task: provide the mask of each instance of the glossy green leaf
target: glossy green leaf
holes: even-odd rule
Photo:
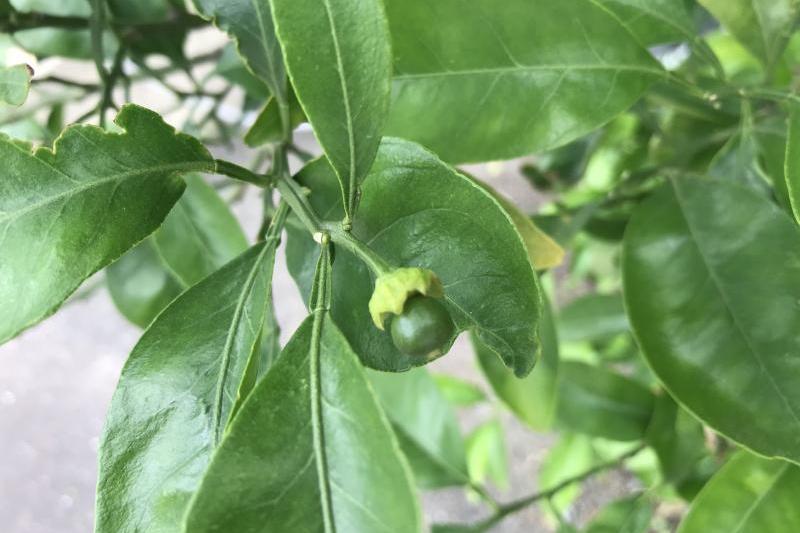
[[[390,38],[381,0],[363,0],[335,3],[330,0],[271,0],[277,30],[295,92],[340,182],[346,214],[351,218],[355,211],[357,188],[369,171],[377,152],[388,110],[390,95],[391,65]],[[309,53],[309,43],[314,43],[313,53]]]
[[[604,508],[600,512],[587,526],[584,530],[585,533],[648,533],[650,522],[653,516],[653,505],[645,495],[638,495],[613,502]]]
[[[433,374],[432,376],[437,386],[446,400],[451,404],[460,407],[469,407],[484,401],[487,399],[485,394],[476,384],[445,374]]]
[[[679,528],[677,533],[744,533],[791,532],[800,530],[800,507],[797,502],[800,491],[800,467],[783,461],[763,459],[743,451],[737,454],[713,477],[696,498]]]
[[[378,531],[415,533],[421,531],[421,517],[412,486],[411,476],[401,458],[399,448],[368,384],[361,365],[342,334],[327,315],[323,314],[319,335],[314,334],[313,317],[308,318],[295,334],[273,367],[249,397],[216,454],[188,513],[185,531],[195,533],[223,531],[271,533],[281,531],[371,533]]]
[[[386,0],[395,60],[393,99],[387,134],[416,140],[451,162],[484,161],[520,156],[565,144],[595,129],[632,105],[653,80],[663,76],[660,66],[611,13],[598,4],[584,0],[504,0],[500,5],[494,0]]]
[[[250,71],[266,83],[273,96],[281,102],[288,102],[288,86],[285,67],[275,32],[274,23],[270,9],[271,0],[243,0],[239,1],[219,0],[193,0],[194,5],[202,15],[212,19],[215,25],[230,35],[236,43],[237,49]]]
[[[564,341],[607,340],[615,335],[629,331],[629,326],[621,294],[590,294],[579,298],[569,303],[559,312],[557,321],[559,340]]]
[[[557,411],[557,424],[573,431],[620,441],[638,440],[643,437],[647,429],[654,407],[654,396],[648,389],[631,379],[601,367],[570,361],[560,363]]]
[[[30,79],[33,71],[26,65],[16,65],[9,67],[0,67],[0,104],[4,103],[16,106],[22,105],[26,100],[30,86]]]
[[[468,468],[470,477],[476,484],[484,484],[488,479],[500,488],[508,488],[508,472],[509,468],[503,428],[498,420],[492,420],[477,427],[467,438],[466,443]]]
[[[154,236],[154,243],[159,254],[173,275],[185,286],[191,286],[215,271],[248,248],[247,240],[241,227],[225,202],[210,185],[197,175],[186,176],[187,187],[183,196],[177,203]]]
[[[131,322],[141,327],[145,327],[176,297],[183,291],[184,287],[168,270],[155,249],[152,239],[148,238],[128,252],[106,269],[106,279],[110,295],[118,310]]]
[[[157,228],[183,192],[185,185],[177,174],[212,169],[215,161],[205,148],[193,138],[177,133],[156,114],[141,107],[126,105],[116,118],[116,123],[126,131],[121,134],[107,133],[97,127],[81,125],[70,126],[55,143],[55,151],[40,147],[32,153],[28,146],[7,138],[0,138],[0,156],[5,168],[0,186],[0,286],[0,343],[52,313],[91,274],[115,260]]]
[[[800,233],[793,221],[771,201],[739,185],[713,180],[673,179],[640,206],[631,221],[625,237],[623,267],[626,305],[635,335],[651,368],[678,402],[717,431],[763,455],[800,461],[800,389],[795,385],[800,377],[800,360],[793,355],[800,352],[800,311]]]
[[[710,11],[722,24],[733,35],[752,53],[766,65],[771,66],[778,62],[800,16],[800,3],[796,0],[699,0],[700,4]]]
[[[198,486],[216,445],[221,441],[231,412],[239,398],[243,374],[257,347],[268,299],[276,241],[272,240],[253,247],[217,272],[191,288],[171,304],[147,329],[128,359],[111,403],[101,443],[97,507],[97,533],[109,533],[178,531],[190,498]]]
[[[521,380],[509,369],[505,367],[498,357],[473,335],[470,337],[481,369],[498,398],[521,420],[536,430],[545,430],[551,428],[555,415],[559,361],[558,339],[549,305],[544,305],[540,330],[542,352],[541,360],[531,373]]]
[[[424,488],[437,488],[452,485],[463,485],[469,482],[464,445],[455,415],[434,381],[425,369],[415,369],[407,373],[392,374],[370,371],[368,377],[386,413],[394,428],[403,451],[411,464],[417,483]]]
[[[519,375],[527,374],[535,362],[538,349],[538,326],[541,307],[538,283],[521,238],[506,213],[487,192],[416,144],[396,139],[385,139],[370,175],[363,185],[363,194],[358,214],[353,225],[353,233],[394,265],[426,268],[435,272],[444,284],[446,304],[459,331],[471,329]],[[367,306],[373,289],[370,273],[362,262],[343,249],[337,247],[334,268],[334,297],[332,313],[353,347],[366,365],[379,370],[402,371],[419,362],[399,353],[388,335],[374,327]],[[333,171],[323,158],[308,166],[299,176],[301,182],[313,190],[310,200],[317,211],[332,220],[341,220],[342,211]],[[317,247],[304,231],[290,230],[287,251],[290,272],[306,294]],[[456,255],[470,260],[456,260]]]
[[[796,105],[792,107],[789,119],[788,131],[787,135],[784,174],[789,203],[796,222],[800,225],[800,106]]]

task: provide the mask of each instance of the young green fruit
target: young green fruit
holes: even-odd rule
[[[391,320],[390,329],[392,340],[397,349],[402,353],[412,357],[421,357],[428,358],[440,355],[455,332],[455,326],[445,306],[437,299],[421,295],[415,295],[406,300],[402,313]]]

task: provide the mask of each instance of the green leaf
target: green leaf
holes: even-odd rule
[[[9,0],[9,2],[17,11],[25,13],[32,12],[39,12],[57,16],[64,16],[87,17],[92,13],[89,4],[86,0]]]
[[[620,441],[640,440],[646,432],[654,407],[654,396],[648,389],[631,379],[601,367],[570,361],[560,363],[557,411],[556,417],[558,425],[573,431]]]
[[[800,105],[793,105],[790,112],[786,146],[785,167],[784,171],[786,187],[788,195],[790,206],[796,222],[800,225]]]
[[[433,374],[432,376],[437,386],[444,397],[449,403],[458,407],[469,407],[484,401],[487,399],[485,394],[476,384],[445,374]]]
[[[434,271],[444,284],[445,302],[459,331],[471,329],[520,376],[528,373],[535,362],[538,349],[538,326],[541,309],[539,287],[521,238],[507,215],[489,193],[416,144],[396,139],[385,139],[368,178],[364,183],[361,204],[353,226],[353,234],[394,265],[425,268]],[[373,290],[370,274],[361,261],[339,247],[333,269],[334,287],[333,316],[364,363],[377,370],[403,371],[420,362],[398,352],[388,335],[373,326],[367,305]],[[323,158],[307,166],[298,179],[313,191],[309,199],[317,211],[331,220],[341,220],[340,197],[333,171]],[[305,232],[290,229],[287,250],[289,269],[305,294],[310,284],[310,275],[317,247]]]
[[[508,472],[509,468],[504,435],[502,426],[498,420],[492,420],[477,427],[468,437],[466,443],[468,468],[470,477],[474,483],[482,485],[488,480],[492,481],[500,488],[504,489],[508,488]]]
[[[536,270],[543,270],[558,267],[563,261],[565,252],[553,239],[538,227],[530,217],[524,214],[512,203],[487,184],[476,179],[475,181],[492,195],[509,215],[521,237],[528,253],[530,261]]]
[[[559,441],[548,451],[539,469],[538,476],[538,485],[540,491],[549,490],[574,477],[582,474],[594,466],[598,460],[590,438],[586,436],[567,432],[562,434]],[[581,493],[581,482],[576,482],[565,487],[552,497],[549,503],[562,514]]]
[[[713,477],[696,498],[678,530],[679,533],[754,533],[799,531],[800,527],[800,507],[797,503],[800,492],[800,467],[781,461],[763,459],[743,451],[737,454]]]
[[[270,9],[271,0],[242,0],[233,2],[228,0],[193,0],[194,5],[203,16],[213,19],[214,24],[227,33],[234,39],[238,51],[250,71],[266,83],[273,96],[280,102],[288,102],[288,85],[281,51],[275,34],[274,23]]]
[[[281,119],[279,105],[275,98],[270,98],[265,106],[261,111],[253,124],[246,133],[244,139],[245,143],[251,147],[257,147],[269,143],[282,141],[284,134]],[[290,126],[292,130],[307,120],[305,114],[294,96],[293,92],[290,92],[289,112],[290,116]]]
[[[589,523],[584,531],[586,533],[647,533],[654,511],[652,503],[643,495],[639,495],[616,501],[603,508],[598,515]]]
[[[0,184],[0,284],[0,342],[7,340],[26,328],[53,313],[84,279],[116,259],[156,229],[183,192],[186,184],[176,175],[192,171],[213,170],[214,159],[197,140],[176,132],[155,113],[137,106],[126,105],[116,118],[116,123],[126,132],[113,135],[93,126],[71,125],[55,143],[54,152],[42,147],[31,153],[28,146],[0,136],[0,160],[4,161],[5,173]]]
[[[255,246],[218,271],[181,295],[147,329],[128,359],[111,403],[100,447],[100,470],[97,497],[97,533],[117,533],[147,531],[176,531],[192,495],[198,486],[215,447],[221,440],[231,412],[239,398],[243,375],[256,349],[268,301],[276,239]]]
[[[657,376],[678,402],[714,429],[762,455],[800,461],[800,390],[796,385],[800,376],[800,362],[792,355],[800,352],[800,312],[800,233],[790,218],[769,200],[742,186],[713,180],[673,179],[637,209],[627,230],[624,246],[623,271],[626,305],[631,323],[644,355]]]
[[[23,64],[4,68],[0,68],[0,103],[4,103],[16,106],[22,105],[26,101],[30,85],[30,79],[33,71],[28,66]]]
[[[460,0],[386,0],[395,58],[393,101],[386,133],[418,141],[452,163],[513,158],[563,145],[595,129],[632,105],[652,82],[664,75],[660,66],[609,11],[587,0],[534,1],[524,0],[478,0],[467,2]]]
[[[738,182],[760,192],[766,196],[772,197],[772,190],[769,181],[759,161],[760,151],[757,141],[752,130],[752,125],[744,125],[741,131],[732,137],[715,156],[711,163],[707,172],[708,176],[722,180]]]
[[[688,8],[689,4],[683,0],[597,0],[617,15],[626,28],[645,46],[682,41],[686,41],[697,55],[720,71],[722,67],[708,46],[698,35],[694,21]]]
[[[504,366],[501,360],[493,351],[488,349],[475,335],[471,335],[474,350],[482,371],[499,399],[522,421],[537,430],[545,430],[551,427],[554,419],[557,396],[557,386],[559,363],[558,341],[549,304],[543,306],[540,334],[543,358],[527,377],[520,379],[510,370]]]
[[[14,40],[24,49],[40,58],[53,56],[57,56],[76,59],[92,59],[91,39],[89,30],[78,30],[43,27],[14,32]],[[114,35],[106,31],[103,36],[104,50],[107,54],[114,53],[118,45]]]
[[[629,326],[621,294],[615,293],[613,294],[590,294],[574,300],[565,306],[559,313],[557,322],[559,339],[565,342],[606,340],[614,336],[629,331]]]
[[[665,394],[656,397],[654,410],[644,439],[654,450],[657,455],[664,481],[678,485],[690,479],[696,469],[697,463],[709,454],[705,446],[705,438],[702,425],[686,411],[677,405],[673,399]]]
[[[106,268],[106,280],[111,297],[118,310],[131,322],[141,327],[146,327],[184,288],[181,284],[166,268],[156,250],[152,239],[148,238]]]
[[[780,58],[792,33],[800,15],[800,3],[796,0],[699,0],[699,3],[711,12],[733,36],[766,65],[771,68]]]
[[[186,176],[187,187],[183,196],[177,203],[154,236],[154,243],[165,264],[177,279],[186,287],[193,285],[215,271],[248,248],[247,240],[241,227],[224,200],[199,175]]]
[[[687,4],[682,0],[598,0],[598,2],[616,14],[620,20],[637,39],[644,45],[662,44],[684,40],[691,42],[697,39],[694,22],[687,8]]]
[[[337,531],[352,533],[372,533],[378,531],[421,532],[421,520],[410,477],[390,428],[371,391],[357,357],[349,347],[346,339],[327,315],[323,314],[319,335],[314,335],[313,316],[303,323],[272,368],[245,403],[213,459],[187,515],[185,531],[195,533],[218,531],[244,532]]]
[[[231,43],[223,48],[222,53],[215,67],[215,73],[231,83],[238,85],[243,88],[247,96],[260,102],[266,101],[270,96],[271,92],[267,85],[259,78],[252,74],[237,51],[235,45]]]
[[[332,5],[331,0],[270,0],[287,67],[297,96],[340,182],[347,217],[351,218],[355,212],[358,187],[369,171],[378,150],[390,100],[391,60],[390,39],[382,2],[378,0],[362,0]],[[309,45],[314,42],[313,53],[309,53]]]
[[[411,464],[418,486],[428,489],[467,484],[469,480],[464,445],[455,415],[434,381],[425,369],[415,369],[407,373],[392,374],[370,371],[368,377],[396,433],[402,449]]]

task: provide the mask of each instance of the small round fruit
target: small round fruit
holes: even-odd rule
[[[414,295],[406,301],[402,313],[392,319],[390,327],[391,335],[394,344],[401,353],[414,357],[427,357],[441,354],[446,344],[454,334],[455,327],[449,313],[445,307],[439,300],[421,295]]]

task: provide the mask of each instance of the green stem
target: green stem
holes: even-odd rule
[[[357,238],[350,232],[345,230],[340,223],[323,223],[322,228],[329,233],[331,238],[334,243],[348,250],[364,262],[376,276],[380,276],[392,270],[393,266],[371,249],[368,245]]]
[[[256,174],[244,167],[228,161],[220,159],[216,159],[209,171],[219,174],[224,175],[237,180],[253,184],[262,187],[266,187],[270,185],[269,178]]]
[[[99,77],[103,86],[103,95],[98,106],[100,127],[105,127],[105,112],[107,105],[107,101],[106,94],[110,93],[110,75],[104,64],[105,56],[104,52],[103,33],[106,28],[106,19],[105,0],[90,0],[91,10],[91,15],[89,21],[92,55],[96,68]]]

